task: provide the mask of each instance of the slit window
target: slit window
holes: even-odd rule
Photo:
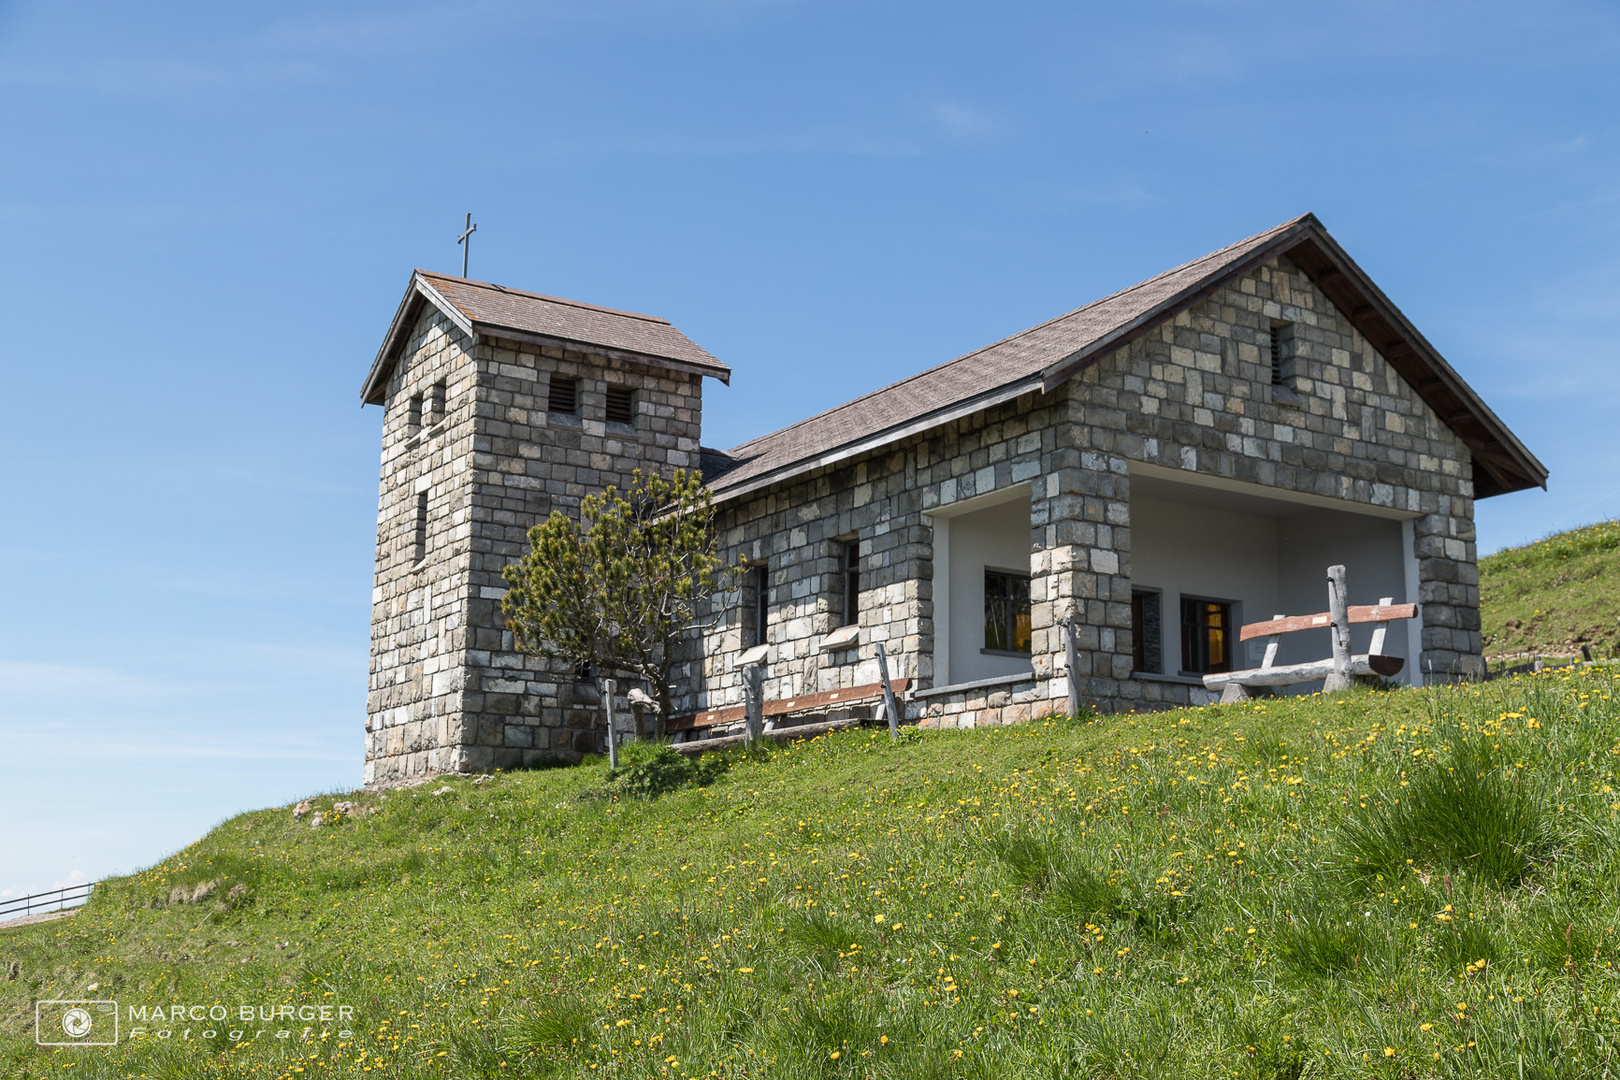
[[[446,381],[441,379],[433,384],[428,394],[424,410],[423,423],[429,427],[444,419],[446,407]]]
[[[420,564],[425,560],[427,549],[427,532],[429,493],[425,491],[417,493],[413,543],[413,562]]]
[[[608,422],[626,424],[634,424],[634,393],[630,388],[617,386],[607,386],[606,391],[606,404],[605,417]]]
[[[986,568],[984,582],[985,650],[994,653],[1030,654],[1032,650],[1031,581],[1030,575]]]
[[[751,639],[748,643],[751,648],[768,644],[769,595],[768,567],[764,564],[758,564],[748,569],[749,598],[751,602],[752,630]]]
[[[1183,597],[1181,604],[1182,670],[1190,674],[1199,675],[1231,671],[1232,617],[1230,603]]]
[[[423,395],[415,394],[410,397],[408,406],[407,425],[407,434],[414,435],[421,429],[423,417]]]
[[[548,392],[548,411],[555,414],[572,415],[577,414],[578,380],[573,378],[558,376],[553,376],[550,381]]]
[[[841,542],[842,609],[840,626],[859,624],[860,568],[860,543],[857,539]]]
[[[1133,670],[1140,673],[1162,674],[1162,622],[1161,593],[1150,590],[1132,590],[1132,620]]]

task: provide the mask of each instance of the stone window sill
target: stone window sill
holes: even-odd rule
[[[406,445],[408,449],[412,449],[431,440],[444,432],[448,426],[446,420],[440,420],[430,427],[419,432],[409,438]]]
[[[1133,671],[1130,678],[1140,681],[1154,682],[1202,687],[1203,683],[1201,677],[1178,674],[1170,675],[1156,673]]]
[[[860,628],[858,624],[851,624],[834,630],[827,634],[823,639],[818,649],[823,652],[853,648],[859,644]]]
[[[1033,683],[1035,673],[1031,672],[991,678],[914,691],[907,695],[913,698],[923,698],[1024,683]]]
[[[734,666],[739,669],[756,664],[765,662],[769,651],[769,644],[764,644],[749,648],[739,655]]]
[[[980,654],[983,655],[1021,659],[1030,659],[1032,654],[1028,652],[1022,652],[1010,650],[1001,650],[986,648],[980,648]]]

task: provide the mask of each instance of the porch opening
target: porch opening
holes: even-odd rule
[[[1032,647],[1030,487],[1026,484],[957,503],[932,512],[933,540],[934,685],[940,687],[1033,673]]]
[[[1164,476],[1161,469],[1140,473],[1133,467],[1130,498],[1133,640],[1133,668],[1138,674],[1192,680],[1209,673],[1258,667],[1263,658],[1265,641],[1238,642],[1239,627],[1280,614],[1304,614],[1327,610],[1325,568],[1336,563],[1347,566],[1352,604],[1370,604],[1389,596],[1397,603],[1416,602],[1416,568],[1410,522],[1389,512],[1366,513],[1324,505],[1328,500],[1299,501],[1258,485],[1185,483]],[[1332,650],[1327,629],[1286,635],[1275,663],[1286,664],[1321,659]],[[1419,620],[1411,620],[1408,631],[1388,634],[1384,652],[1406,657],[1405,673],[1415,673],[1420,640]],[[1352,627],[1352,652],[1366,652],[1373,627]],[[1317,684],[1304,684],[1295,692],[1311,692]]]

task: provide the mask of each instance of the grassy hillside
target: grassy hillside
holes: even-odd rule
[[[1611,658],[1620,644],[1620,521],[1609,521],[1557,534],[1530,545],[1504,550],[1480,560],[1481,603],[1486,656],[1494,658],[1534,655],[1575,655],[1586,644],[1595,657]]]
[[[1620,793],[1620,678],[1598,669],[1544,674],[1455,690],[1370,692],[964,733],[844,733],[736,764],[712,783],[649,799],[610,793],[600,765],[447,782],[385,795],[360,794],[346,813],[322,797],[319,827],[283,808],[239,816],[149,871],[103,886],[78,917],[0,933],[0,1076],[485,1077],[1604,1077],[1620,1070]],[[148,1022],[148,1034],[113,1049],[35,1049],[34,1000],[110,997],[129,1007],[353,1008],[349,1021]]]

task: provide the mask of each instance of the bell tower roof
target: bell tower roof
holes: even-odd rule
[[[728,385],[731,369],[660,317],[618,310],[416,269],[362,389],[362,403],[382,403],[387,379],[424,305],[431,304],[470,337],[502,338],[539,344],[569,345],[613,357],[713,377]]]

